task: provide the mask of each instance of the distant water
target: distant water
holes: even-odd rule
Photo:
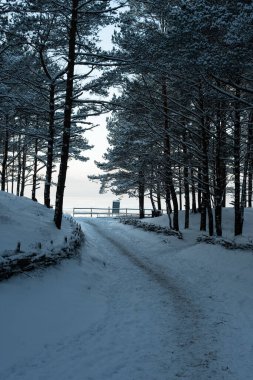
[[[81,196],[65,196],[64,198],[63,209],[65,213],[72,214],[73,209],[74,207],[85,208],[112,208],[112,202],[119,199],[111,194],[95,194],[94,197]],[[120,201],[120,208],[138,208],[138,200],[134,198],[123,197]],[[40,203],[43,203],[43,196],[38,196],[37,198]],[[145,208],[151,208],[149,200],[147,200]],[[55,207],[55,199],[56,198],[52,197],[52,206]]]
[[[100,194],[95,191],[93,196],[89,195],[69,195],[67,191],[64,197],[63,209],[64,213],[71,214],[71,216],[73,212],[73,208],[104,208],[108,209],[109,207],[112,208],[113,201],[120,201],[120,208],[125,209],[127,208],[132,209],[139,209],[138,198],[130,198],[126,195],[119,198],[111,193]],[[44,203],[43,194],[41,188],[37,193],[37,198],[38,202],[42,204]],[[147,209],[153,209],[149,198],[146,198],[144,207]],[[55,187],[51,194],[51,205],[55,208]],[[25,195],[29,198],[31,197],[31,191],[26,191]],[[162,206],[165,208],[165,205]]]
[[[72,211],[74,207],[87,208],[112,208],[112,202],[116,200],[118,200],[118,198],[112,195],[106,194],[102,194],[104,195],[97,195],[93,197],[70,197],[66,196],[64,199],[64,211],[68,213]],[[138,199],[124,197],[124,198],[120,200],[120,207],[123,208],[138,208]],[[150,208],[150,205],[147,205],[147,208]],[[149,203],[148,200],[147,203]]]

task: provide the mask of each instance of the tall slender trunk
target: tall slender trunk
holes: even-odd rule
[[[172,210],[171,203],[171,199],[170,190],[168,185],[166,182],[165,187],[165,198],[166,208],[166,212],[168,216],[169,222],[169,226],[171,230],[173,227],[171,217]]]
[[[202,183],[203,193],[201,209],[201,221],[200,230],[206,230],[206,210],[208,213],[208,223],[209,235],[212,236],[213,234],[213,216],[212,212],[210,194],[209,171],[208,149],[209,145],[209,123],[205,114],[205,109],[203,97],[202,93],[200,93],[200,97],[199,104],[201,111],[201,125],[202,159]]]
[[[50,208],[50,202],[51,204],[50,195],[52,179],[53,164],[54,148],[55,126],[55,84],[51,82],[50,89],[50,93],[49,116],[49,131],[47,147],[47,153],[46,174],[45,178],[44,197],[44,203],[46,207]]]
[[[170,156],[171,152],[169,132],[169,121],[168,108],[167,87],[166,80],[163,81],[162,90],[163,107],[164,119],[164,147],[165,163],[166,171],[165,178],[168,185],[171,197],[173,204],[173,229],[179,232],[179,223],[178,206],[178,202],[174,184],[173,177],[171,158]]]
[[[227,188],[226,190],[227,184],[227,175],[226,156],[227,156],[226,149],[227,140],[226,127],[226,115],[223,110],[221,118],[221,132],[222,138],[221,136],[222,142],[222,151],[221,170],[221,181],[223,194],[222,195],[222,207],[226,207],[226,196]],[[222,109],[224,106],[222,102],[221,107]]]
[[[15,166],[15,150],[14,137],[13,140],[12,155],[12,159],[11,176],[11,192],[13,195],[14,191],[14,182]]]
[[[196,198],[196,189],[195,185],[194,172],[192,167],[191,170],[191,185],[192,201],[192,211],[195,215],[197,213]]]
[[[235,236],[242,234],[242,213],[240,201],[240,168],[241,150],[240,146],[241,142],[241,130],[240,107],[240,102],[236,100],[235,105],[235,111],[234,134],[234,185],[235,189],[234,202],[234,212],[235,210],[234,219],[234,232]],[[237,98],[240,98],[240,91],[236,89],[236,94]]]
[[[197,189],[198,193],[197,192],[198,205],[198,209],[197,207],[198,212],[201,212],[202,200],[202,171],[200,166],[198,166],[197,171],[198,171],[197,176],[198,185]]]
[[[222,207],[224,208],[226,207],[227,195],[226,183],[227,181],[227,170],[226,165],[225,163],[222,169],[222,180],[225,185],[224,187],[222,199]]]
[[[181,212],[183,207],[182,202],[182,192],[183,194],[182,185],[181,170],[181,168],[179,165],[178,170],[178,179],[179,193],[178,191],[179,195],[178,193],[179,197],[179,209]]]
[[[22,155],[21,172],[21,181],[20,192],[20,196],[24,196],[25,184],[26,170],[26,166],[27,154],[25,146],[22,151]]]
[[[73,100],[73,82],[75,63],[75,56],[76,38],[77,30],[78,8],[79,0],[72,0],[71,20],[70,25],[69,33],[68,50],[68,64],[66,84],[65,109],[64,107],[64,121],[62,142],[61,159],[57,186],[55,208],[54,221],[57,228],[60,229],[61,227],[63,211],[63,202],[66,178],[69,153],[70,138],[71,124],[72,108]]]
[[[9,145],[9,140],[8,121],[8,116],[6,116],[6,118],[5,123],[6,121],[5,131],[3,155],[2,165],[1,180],[1,190],[4,191],[5,191],[6,180],[7,166],[8,155]]]
[[[16,195],[19,196],[20,196],[20,190],[21,174],[22,165],[21,148],[21,136],[19,133],[18,142],[18,163],[17,174],[17,178]]]
[[[36,196],[37,180],[37,176],[38,158],[38,140],[36,137],[35,141],[34,158],[33,170],[32,187],[32,199],[33,201],[37,201]]]
[[[154,199],[153,191],[154,185],[154,169],[152,165],[151,169],[151,173],[150,188],[149,196],[150,194],[150,199],[153,211],[155,212],[156,211],[156,207]]]
[[[252,194],[253,188],[252,184],[253,180],[252,171],[252,166],[253,162],[251,162],[251,163],[248,175],[248,207],[252,208]]]
[[[253,169],[253,111],[251,111],[249,115],[248,128],[248,134],[249,154],[249,161],[248,180],[248,207],[252,207],[252,181],[253,177],[252,173]]]
[[[158,179],[157,186],[157,206],[158,210],[162,210],[161,201],[161,188],[159,180]]]
[[[170,189],[168,185],[166,183],[165,185],[165,196],[166,210],[167,214],[171,214],[173,210],[172,209],[171,202],[171,198]]]
[[[186,142],[187,140],[187,134],[186,130],[184,130],[183,135],[183,146],[184,166],[183,171],[184,183],[185,203],[185,229],[188,229],[189,227],[189,223],[190,205],[189,186],[189,178],[188,159],[188,155]]]
[[[252,159],[251,154],[252,156],[252,138],[253,140],[252,122],[251,117],[252,119],[252,115],[249,116],[248,127],[247,146],[244,160],[243,171],[242,189],[241,192],[241,215],[242,227],[243,229],[244,215],[244,208],[246,207],[247,199],[246,201],[247,195],[247,180],[248,172],[250,171],[250,167],[249,167],[251,159]]]
[[[140,219],[145,217],[144,203],[145,187],[145,181],[144,172],[141,170],[139,173],[139,184],[138,189],[139,207],[139,215]]]
[[[241,223],[243,229],[244,215],[244,209],[246,206],[246,192],[247,186],[246,188],[247,182],[247,177],[249,162],[249,156],[246,152],[246,156],[244,161],[243,174],[242,186],[241,195],[241,200],[240,204],[241,208]]]
[[[203,163],[203,190],[204,188],[203,195],[204,199],[203,200],[203,207],[207,210],[208,214],[208,223],[209,235],[213,237],[213,217],[211,204],[209,182],[209,172],[208,157],[207,153],[208,147],[208,139],[206,131],[206,128],[203,128],[203,136],[202,134],[203,140],[203,152],[204,156]]]
[[[224,181],[224,169],[223,169],[225,165],[224,158],[225,153],[223,148],[225,143],[225,126],[223,112],[222,108],[222,104],[219,102],[218,106],[216,126],[215,153],[215,172],[214,191],[215,213],[215,224],[216,232],[217,236],[222,236],[222,204],[226,185],[226,181]]]
[[[153,194],[152,187],[150,190],[150,199],[153,211],[155,212],[156,211],[156,207]]]

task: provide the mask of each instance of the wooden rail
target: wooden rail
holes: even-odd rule
[[[109,207],[107,208],[73,208],[73,217],[77,216],[92,217],[116,217],[129,216],[138,217],[139,215],[139,209],[127,208],[114,209]],[[151,217],[152,215],[152,209],[145,209],[144,212],[145,217]]]

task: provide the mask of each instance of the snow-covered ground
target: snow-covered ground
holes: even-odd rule
[[[61,231],[57,229],[53,221],[54,213],[52,209],[48,209],[44,206],[25,197],[19,197],[0,191],[0,234],[1,238],[0,247],[0,280],[5,279],[15,274],[25,271],[32,270],[41,266],[46,266],[54,264],[63,258],[69,257],[78,253],[77,249],[81,244],[83,240],[83,233],[77,223],[69,216],[63,218]]]
[[[69,236],[71,232],[71,226],[67,220],[63,218],[63,225],[61,230],[58,230],[55,226],[53,220],[53,210],[45,208],[44,206],[25,197],[17,197],[8,193],[0,191],[0,232],[1,236],[0,251],[0,256],[7,250],[15,250],[19,241],[21,250],[26,251],[37,249],[39,244],[44,249],[55,248],[63,244],[65,236]]]
[[[219,246],[196,244],[198,218],[192,215],[192,228],[187,232],[183,231],[184,240],[157,234],[121,224],[117,220],[88,218],[79,219],[86,237],[81,256],[61,263],[57,266],[20,275],[0,283],[0,326],[1,331],[0,348],[0,379],[7,380],[170,380],[178,379],[198,380],[243,380],[252,378],[253,368],[253,253],[249,251],[229,251]],[[151,221],[155,223],[168,223],[164,216]],[[245,240],[251,239],[250,230],[252,224],[245,233]],[[228,210],[227,220],[231,222],[232,212]],[[224,235],[231,236],[228,228]]]

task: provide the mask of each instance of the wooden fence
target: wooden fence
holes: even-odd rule
[[[73,208],[73,217],[81,216],[86,217],[110,217],[108,218],[115,217],[139,217],[139,209],[127,208],[114,209],[109,207],[107,208]],[[153,215],[153,210],[151,209],[144,209],[144,213],[145,217],[152,217]]]

